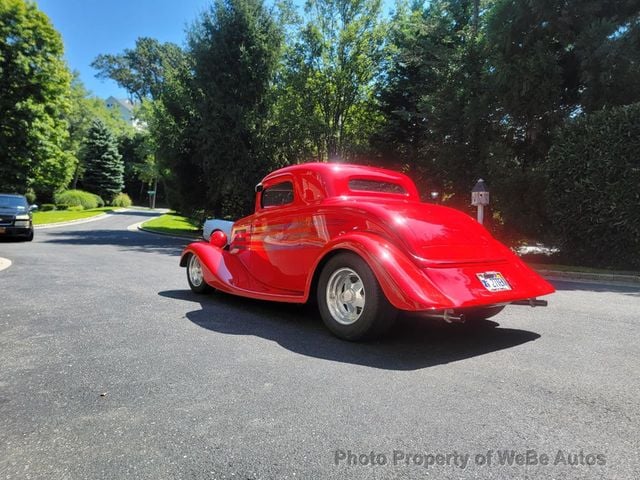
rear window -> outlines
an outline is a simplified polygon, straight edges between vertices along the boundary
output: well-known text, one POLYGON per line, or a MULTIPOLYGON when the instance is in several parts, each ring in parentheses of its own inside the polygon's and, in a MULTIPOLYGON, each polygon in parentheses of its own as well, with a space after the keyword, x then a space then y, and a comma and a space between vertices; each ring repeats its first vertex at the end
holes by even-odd
POLYGON ((351 179, 349 182, 349 189, 353 191, 364 191, 380 193, 403 194, 407 194, 406 190, 401 185, 389 182, 365 179, 351 179))

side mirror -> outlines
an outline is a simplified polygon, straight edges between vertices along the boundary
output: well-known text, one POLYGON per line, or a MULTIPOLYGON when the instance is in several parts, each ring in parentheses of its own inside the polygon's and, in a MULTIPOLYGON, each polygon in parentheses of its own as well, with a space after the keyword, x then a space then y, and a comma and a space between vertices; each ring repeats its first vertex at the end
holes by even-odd
POLYGON ((38 210, 38 205, 34 204, 29 206, 29 210, 30 212, 34 212, 34 211, 38 210))
POLYGON ((256 193, 262 192, 264 187, 262 187, 264 186, 260 183, 256 185, 255 190, 256 193))
POLYGON ((213 232, 212 233, 209 240, 210 244, 219 248, 224 248, 227 244, 227 238, 226 234, 222 231, 221 230, 217 230, 213 232))

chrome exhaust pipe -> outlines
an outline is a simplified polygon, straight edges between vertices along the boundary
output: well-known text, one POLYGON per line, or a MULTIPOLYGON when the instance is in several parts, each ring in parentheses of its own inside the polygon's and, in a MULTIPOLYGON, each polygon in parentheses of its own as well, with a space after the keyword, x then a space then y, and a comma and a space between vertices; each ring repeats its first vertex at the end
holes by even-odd
POLYGON ((516 305, 521 305, 535 307, 541 306, 544 307, 548 306, 548 302, 545 300, 540 300, 536 298, 529 298, 531 299, 520 300, 511 302, 511 304, 516 305))
POLYGON ((465 323, 466 319, 464 314, 455 314, 453 309, 448 309, 443 312, 442 317, 446 323, 465 323))

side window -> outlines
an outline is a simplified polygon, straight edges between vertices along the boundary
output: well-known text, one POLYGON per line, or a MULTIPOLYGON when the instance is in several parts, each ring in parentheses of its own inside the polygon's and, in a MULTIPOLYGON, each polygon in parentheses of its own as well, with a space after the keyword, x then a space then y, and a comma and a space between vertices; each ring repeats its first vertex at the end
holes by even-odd
POLYGON ((261 207, 263 208, 267 207, 282 206, 293 202, 294 197, 293 190, 293 183, 290 181, 285 181, 266 188, 262 191, 261 200, 261 207))

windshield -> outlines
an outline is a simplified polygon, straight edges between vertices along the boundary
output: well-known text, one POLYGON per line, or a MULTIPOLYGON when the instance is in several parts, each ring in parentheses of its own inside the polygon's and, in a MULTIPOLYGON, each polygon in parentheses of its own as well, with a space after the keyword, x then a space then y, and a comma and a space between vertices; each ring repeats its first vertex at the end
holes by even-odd
POLYGON ((27 209, 28 205, 26 199, 20 196, 6 195, 0 195, 0 208, 12 208, 27 209))

